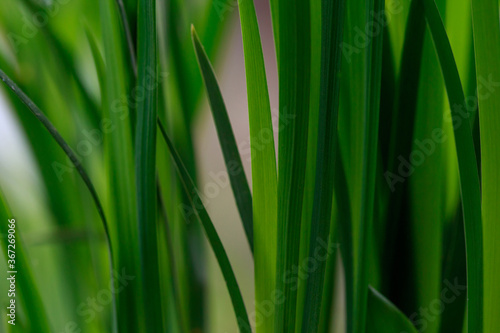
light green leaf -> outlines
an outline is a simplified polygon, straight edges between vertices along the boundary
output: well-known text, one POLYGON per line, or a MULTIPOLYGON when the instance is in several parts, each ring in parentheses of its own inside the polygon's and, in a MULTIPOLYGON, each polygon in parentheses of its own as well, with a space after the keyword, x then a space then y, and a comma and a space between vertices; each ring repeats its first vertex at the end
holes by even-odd
MULTIPOLYGON (((250 131, 251 159, 252 173, 254 236, 255 288, 255 295, 256 305, 273 299, 273 290, 275 292, 276 268, 277 217, 278 213, 276 157, 275 153, 274 138, 265 66, 258 24, 253 0, 238 2, 244 53, 250 131)), ((263 319, 262 325, 256 326, 256 332, 273 332, 275 315, 272 313, 263 319)))
MULTIPOLYGON (((497 310, 498 299, 500 299, 500 286, 497 281, 500 273, 500 248, 498 241, 500 234, 499 218, 500 214, 500 206, 498 201, 500 197, 500 177, 498 172, 500 163, 500 151, 498 147, 500 122, 500 93, 499 89, 500 75, 500 39, 498 7, 498 0, 471 0, 472 8, 474 47, 476 59, 480 130, 481 156, 482 206, 484 249, 484 303, 483 308, 469 309, 469 324, 471 317, 484 313, 484 332, 495 332, 500 330, 500 317, 497 310)), ((475 293, 481 293, 480 289, 469 289, 470 294, 475 293)), ((466 231, 466 238, 473 235, 466 231)), ((481 243, 476 243, 475 246, 479 247, 481 243)), ((477 228, 474 232, 481 232, 477 228)), ((470 258, 471 262, 476 258, 470 258)), ((469 251, 469 242, 467 247, 469 251)))

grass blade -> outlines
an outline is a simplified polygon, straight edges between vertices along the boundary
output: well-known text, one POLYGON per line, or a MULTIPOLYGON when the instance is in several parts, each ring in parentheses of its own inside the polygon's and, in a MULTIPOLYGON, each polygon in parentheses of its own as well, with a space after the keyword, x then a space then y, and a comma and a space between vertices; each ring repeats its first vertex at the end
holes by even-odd
MULTIPOLYGON (((371 41, 366 50, 367 54, 366 58, 368 63, 366 83, 365 89, 368 95, 365 101, 365 112, 363 119, 365 125, 363 136, 362 176, 361 193, 361 211, 359 223, 360 227, 359 241, 358 262, 359 267, 356 274, 355 299, 354 332, 365 332, 366 328, 366 318, 367 298, 369 279, 369 245, 371 242, 370 237, 372 237, 372 227, 374 219, 376 169, 377 161, 378 134, 380 105, 383 33, 379 33, 378 35, 373 36, 371 41)), ((367 4, 366 13, 383 13, 385 0, 370 0, 367 4)))
POLYGON ((253 238, 253 227, 252 198, 249 186, 244 171, 241 159, 223 98, 213 69, 193 26, 192 27, 192 38, 200 69, 202 73, 210 104, 214 121, 216 126, 219 141, 223 154, 233 192, 247 238, 253 254, 254 249, 253 238))
MULTIPOLYGON (((409 226, 409 233, 411 240, 412 276, 410 284, 415 290, 414 297, 405 297, 409 299, 414 298, 413 310, 424 307, 440 296, 442 280, 443 244, 443 229, 445 224, 444 209, 445 190, 443 179, 448 172, 443 172, 444 165, 443 152, 447 145, 435 141, 432 136, 443 129, 443 108, 445 100, 444 84, 440 70, 440 66, 432 42, 430 32, 426 29, 420 75, 421 79, 419 83, 413 134, 413 141, 411 153, 403 158, 410 160, 415 167, 411 176, 407 179, 409 226), (415 155, 425 153, 423 163, 415 155)), ((429 321, 425 330, 429 333, 438 332, 440 324, 440 315, 436 315, 434 321, 429 321)), ((454 143, 451 151, 455 153, 454 143)))
MULTIPOLYGON (((253 201, 254 235, 255 289, 255 299, 258 304, 270 299, 275 288, 276 272, 277 211, 277 181, 276 160, 271 113, 264 59, 256 14, 253 0, 238 2, 245 62, 245 71, 247 87, 250 134, 250 145, 256 148, 251 150, 253 201), (263 136, 267 140, 262 140, 263 136)), ((257 332, 272 332, 274 328, 274 312, 263 319, 263 323, 256 328, 257 332)))
MULTIPOLYGON (((172 137, 178 145, 178 150, 196 184, 197 179, 196 162, 192 132, 193 128, 193 118, 201 93, 203 85, 195 55, 188 23, 190 16, 184 3, 178 0, 168 1, 162 0, 158 2, 160 10, 159 15, 162 19, 159 26, 159 34, 162 71, 166 71, 171 74, 162 86, 161 92, 162 112, 159 111, 159 119, 165 121, 166 125, 170 127, 172 137)), ((183 214, 178 210, 172 213, 173 224, 179 226, 174 229, 175 238, 180 243, 177 255, 177 260, 180 276, 182 292, 183 309, 191 330, 199 330, 205 326, 205 313, 203 308, 206 297, 206 280, 203 273, 206 269, 203 260, 204 245, 201 241, 203 234, 201 226, 197 223, 190 223, 192 214, 183 214)), ((167 153, 160 156, 174 178, 172 185, 176 190, 173 200, 169 200, 169 206, 177 208, 179 204, 185 207, 190 207, 189 202, 183 192, 182 187, 175 175, 174 167, 167 153)), ((215 25, 221 25, 224 20, 217 20, 215 25)), ((212 35, 209 39, 217 37, 212 35)), ((211 12, 215 6, 211 6, 211 12)))
MULTIPOLYGON (((120 22, 118 9, 114 0, 100 1, 100 11, 103 36, 105 73, 99 73, 99 60, 97 60, 96 67, 104 84, 102 100, 104 119, 108 120, 113 126, 113 131, 106 132, 104 139, 106 158, 105 163, 108 185, 110 189, 108 200, 112 203, 109 210, 113 229, 113 240, 116 245, 115 262, 115 270, 127 269, 134 272, 139 272, 137 232, 136 191, 134 180, 134 165, 133 146, 130 105, 127 100, 130 76, 130 70, 126 65, 127 59, 120 22)), ((143 308, 137 305, 140 299, 140 278, 131 282, 133 288, 127 288, 117 295, 118 319, 118 332, 134 332, 142 329, 141 316, 136 315, 143 308)), ((94 50, 95 57, 100 57, 94 50)))
MULTIPOLYGON (((317 18, 321 18, 321 9, 322 5, 321 1, 311 2, 311 8, 310 12, 311 20, 311 49, 310 100, 306 165, 306 173, 304 187, 314 189, 316 176, 316 159, 317 153, 320 93, 321 61, 321 40, 322 20, 317 18)), ((308 260, 309 255, 311 224, 314 196, 314 190, 304 192, 303 206, 302 210, 300 238, 299 263, 308 260)), ((299 331, 302 327, 305 301, 307 289, 307 279, 298 279, 296 327, 299 331)), ((328 284, 328 278, 325 283, 328 284)))
POLYGON ((278 63, 280 118, 280 123, 285 124, 279 135, 278 163, 279 167, 278 178, 278 233, 276 279, 276 289, 283 293, 284 300, 281 304, 277 303, 275 309, 275 333, 295 331, 297 290, 296 283, 285 283, 287 272, 293 272, 293 267, 299 265, 300 238, 302 209, 307 152, 310 82, 310 1, 293 1, 279 0, 277 4, 279 32, 277 40, 279 52, 278 63))
POLYGON ((468 300, 468 332, 483 332, 483 240, 481 214, 481 196, 478 170, 471 127, 468 114, 463 113, 466 106, 465 99, 458 71, 444 25, 441 19, 438 9, 434 0, 423 0, 426 18, 431 32, 442 70, 451 110, 451 118, 462 121, 455 123, 454 128, 458 160, 460 184, 466 241, 467 260, 468 300))
MULTIPOLYGON (((484 291, 484 324, 484 332, 494 332, 500 330, 500 316, 498 316, 497 306, 500 295, 500 287, 498 280, 500 265, 500 249, 498 242, 500 231, 498 220, 500 213, 500 206, 497 201, 500 196, 500 178, 498 174, 498 168, 500 164, 500 150, 498 149, 500 121, 500 93, 497 88, 500 81, 500 39, 498 7, 498 2, 494 0, 471 0, 472 8, 474 47, 476 59, 479 112, 481 152, 482 205, 484 254, 484 291)), ((481 309, 469 310, 469 318, 477 311, 481 314, 481 309)), ((476 232, 481 232, 477 228, 476 232)), ((466 233, 466 238, 470 234, 466 233)), ((480 247, 480 243, 475 245, 480 247)), ((467 247, 469 251, 469 242, 467 247)))
POLYGON ((138 5, 138 72, 137 89, 144 93, 144 98, 138 99, 137 114, 136 145, 136 154, 135 158, 136 172, 137 208, 139 231, 139 240, 140 256, 143 284, 143 300, 144 310, 147 315, 146 323, 146 330, 151 332, 162 331, 163 322, 162 318, 161 295, 157 292, 160 290, 156 218, 157 209, 156 204, 156 140, 157 118, 157 61, 156 0, 139 0, 138 5))
POLYGON ((206 235, 213 250, 222 272, 230 295, 240 331, 241 332, 251 332, 250 324, 241 293, 233 271, 225 250, 213 224, 203 204, 194 203, 201 200, 195 185, 180 158, 167 134, 163 125, 159 122, 160 131, 169 148, 172 157, 174 161, 187 196, 193 208, 205 231, 206 235))
MULTIPOLYGON (((329 239, 332 210, 337 142, 337 121, 339 101, 339 77, 341 58, 341 50, 340 46, 342 42, 344 13, 344 0, 334 1, 324 0, 322 4, 322 33, 320 95, 318 133, 315 189, 311 225, 309 257, 313 258, 321 241, 328 244, 334 240, 329 239)), ((318 268, 311 273, 307 281, 307 285, 304 308, 304 318, 302 322, 302 332, 317 332, 324 289, 325 272, 327 261, 321 261, 318 268)))
POLYGON ((157 196, 159 212, 164 224, 164 234, 167 251, 168 264, 172 291, 175 311, 179 324, 181 333, 185 333, 189 332, 182 313, 182 307, 179 293, 180 291, 178 280, 178 276, 175 259, 173 238, 170 223, 167 216, 167 212, 163 198, 159 179, 157 176, 157 196))

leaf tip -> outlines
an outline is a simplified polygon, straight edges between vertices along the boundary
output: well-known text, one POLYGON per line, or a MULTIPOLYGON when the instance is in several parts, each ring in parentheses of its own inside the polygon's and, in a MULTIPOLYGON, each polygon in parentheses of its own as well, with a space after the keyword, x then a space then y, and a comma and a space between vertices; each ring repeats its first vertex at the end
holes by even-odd
POLYGON ((191 24, 191 35, 193 40, 196 39, 197 39, 197 34, 195 29, 194 24, 191 24))

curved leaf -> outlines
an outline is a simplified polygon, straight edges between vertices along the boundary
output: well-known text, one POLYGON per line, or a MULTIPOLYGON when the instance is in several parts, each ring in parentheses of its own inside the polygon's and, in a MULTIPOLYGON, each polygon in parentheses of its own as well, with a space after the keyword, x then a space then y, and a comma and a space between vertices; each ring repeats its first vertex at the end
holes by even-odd
POLYGON ((202 202, 199 194, 194 183, 189 175, 172 142, 169 138, 162 123, 158 121, 161 133, 168 146, 173 159, 179 174, 182 185, 195 213, 200 221, 205 231, 206 235, 213 250, 225 280, 232 302, 237 319, 238 325, 241 332, 251 332, 251 327, 241 293, 235 276, 225 250, 214 226, 202 202))
POLYGON ((375 289, 370 286, 368 296, 367 321, 367 333, 384 333, 388 332, 401 333, 417 333, 417 330, 406 316, 393 304, 375 289))
POLYGON ((461 121, 454 123, 453 129, 455 134, 456 148, 458 160, 461 195, 466 240, 468 293, 468 324, 469 332, 482 332, 483 326, 483 243, 481 211, 481 197, 479 176, 469 115, 463 113, 466 108, 465 98, 459 74, 448 37, 437 7, 434 0, 419 0, 424 2, 426 18, 431 32, 442 70, 451 110, 452 119, 461 121))

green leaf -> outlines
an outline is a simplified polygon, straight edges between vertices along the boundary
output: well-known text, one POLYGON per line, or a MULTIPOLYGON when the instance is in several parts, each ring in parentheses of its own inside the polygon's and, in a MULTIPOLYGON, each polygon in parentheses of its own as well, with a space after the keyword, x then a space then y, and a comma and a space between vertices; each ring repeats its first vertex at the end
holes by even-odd
POLYGON ((407 317, 393 304, 376 290, 369 286, 368 300, 367 321, 367 333, 384 333, 388 332, 401 333, 416 333, 418 332, 407 317))
POLYGON ((276 290, 283 295, 284 302, 277 302, 275 308, 275 333, 294 332, 296 319, 297 287, 297 277, 288 276, 299 263, 300 240, 302 209, 304 190, 307 149, 309 111, 311 42, 310 37, 310 1, 294 1, 278 0, 277 5, 277 10, 279 30, 277 41, 279 45, 278 60, 279 92, 280 122, 282 126, 279 137, 278 163, 279 167, 278 176, 278 233, 276 276, 276 290))
POLYGON ((229 118, 224 102, 213 68, 193 26, 192 27, 192 38, 198 61, 203 78, 217 131, 220 145, 223 153, 226 166, 235 199, 249 244, 252 251, 254 250, 253 239, 253 227, 252 198, 249 186, 244 171, 243 166, 229 118))
MULTIPOLYGON (((251 156, 253 199, 254 240, 255 284, 255 295, 256 305, 273 298, 275 288, 276 274, 277 211, 277 181, 276 160, 273 130, 265 66, 258 24, 253 0, 239 2, 239 10, 245 62, 245 70, 247 87, 250 133, 251 156)), ((262 325, 256 327, 257 332, 272 332, 274 328, 274 312, 263 319, 262 325)))
POLYGON ((156 145, 158 89, 157 72, 157 36, 155 0, 139 0, 138 5, 138 77, 136 89, 144 93, 144 98, 138 98, 136 140, 135 152, 137 203, 137 211, 139 230, 139 240, 140 256, 143 285, 143 305, 146 316, 145 321, 146 331, 154 332, 163 330, 163 325, 159 273, 156 216, 157 211, 156 202, 156 145))
MULTIPOLYGON (((433 140, 438 130, 442 133, 443 124, 444 84, 430 34, 426 31, 423 53, 418 94, 417 111, 415 116, 414 133, 412 152, 403 158, 410 161, 416 156, 414 160, 418 162, 413 164, 415 168, 412 174, 407 180, 407 187, 410 194, 408 199, 409 213, 409 227, 412 243, 412 281, 414 281, 415 291, 414 309, 427 306, 435 299, 439 298, 441 290, 442 252, 443 245, 444 211, 444 171, 443 154, 446 144, 433 140), (429 85, 429 80, 435 84, 429 85), (419 160, 421 155, 424 160, 419 160)), ((436 315, 435 321, 428 321, 427 333, 438 332, 440 325, 440 316, 436 315)))
MULTIPOLYGON (((310 106, 308 132, 306 165, 305 188, 314 188, 316 176, 316 163, 318 136, 320 93, 321 61, 321 40, 322 20, 314 19, 321 16, 321 1, 313 1, 311 4, 311 65, 310 106)), ((314 190, 309 191, 305 191, 304 194, 301 222, 299 262, 303 262, 309 255, 311 224, 314 196, 314 190)), ((297 302, 296 331, 301 330, 304 314, 304 309, 307 285, 307 279, 298 279, 297 302)), ((328 276, 327 281, 332 279, 328 276)))
MULTIPOLYGON (((379 123, 382 64, 383 32, 372 37, 366 49, 367 75, 364 82, 366 94, 364 112, 362 120, 364 125, 363 134, 362 166, 361 171, 362 178, 361 185, 361 193, 359 231, 358 269, 355 275, 354 326, 354 332, 364 332, 366 325, 367 296, 369 280, 369 255, 374 217, 375 197, 375 187, 377 164, 378 131, 379 123)), ((367 9, 367 13, 383 13, 385 0, 370 0, 367 9)))
POLYGON ((202 202, 196 187, 183 163, 172 142, 168 136, 164 127, 161 122, 158 122, 162 135, 168 146, 180 177, 181 182, 184 188, 186 194, 192 207, 203 227, 206 235, 213 250, 226 283, 232 302, 240 332, 247 332, 251 333, 251 327, 240 290, 230 263, 225 250, 214 226, 202 202))
MULTIPOLYGON (((332 210, 337 144, 337 121, 339 102, 339 76, 341 60, 341 48, 343 32, 344 10, 344 0, 332 1, 326 0, 322 1, 321 64, 319 114, 317 140, 316 174, 311 225, 309 257, 314 258, 320 243, 328 243, 334 241, 329 239, 332 210)), ((327 261, 318 261, 318 267, 308 276, 304 308, 304 317, 302 323, 302 332, 317 332, 324 289, 325 273, 327 261)))
POLYGON ((445 83, 451 110, 451 116, 454 121, 454 128, 459 170, 460 185, 466 241, 467 257, 468 305, 468 332, 482 332, 483 328, 483 240, 481 214, 481 195, 478 170, 469 115, 465 110, 466 106, 465 98, 458 71, 447 35, 437 7, 434 0, 423 0, 426 18, 431 32, 440 63, 445 83))
POLYGON ((164 224, 164 233, 167 252, 169 275, 170 273, 169 279, 171 283, 171 290, 174 303, 175 312, 177 320, 179 323, 181 333, 186 333, 190 331, 187 328, 187 324, 184 319, 182 309, 179 284, 178 279, 178 273, 176 267, 176 262, 174 252, 174 245, 171 225, 169 220, 168 220, 166 207, 163 198, 159 179, 157 176, 157 196, 159 212, 164 224))
MULTIPOLYGON (((469 309, 469 333, 471 328, 470 318, 484 312, 484 332, 495 332, 500 330, 500 316, 498 316, 497 306, 500 295, 500 286, 497 282, 500 268, 500 258, 498 240, 500 236, 500 229, 497 224, 500 214, 500 206, 497 201, 500 196, 500 178, 498 172, 500 161, 500 152, 498 145, 500 138, 499 130, 500 126, 500 92, 498 88, 500 80, 500 39, 498 7, 498 2, 494 0, 471 0, 472 8, 474 47, 476 59, 480 129, 481 159, 482 206, 484 249, 484 308, 469 309)), ((476 237, 469 232, 480 232, 479 228, 473 231, 466 231, 466 238, 470 236, 476 237)), ((470 294, 475 293, 481 293, 480 289, 473 290, 469 289, 470 294)), ((475 246, 479 247, 481 243, 476 243, 475 246)), ((466 248, 469 252, 469 242, 466 248)))
MULTIPOLYGON (((131 107, 129 103, 130 97, 128 93, 131 74, 126 64, 127 58, 119 16, 118 9, 114 0, 99 1, 103 37, 105 73, 97 73, 105 76, 100 79, 105 82, 103 89, 104 93, 102 97, 103 107, 103 122, 107 121, 112 130, 105 132, 104 143, 106 179, 110 190, 108 200, 111 204, 109 210, 112 229, 112 239, 116 249, 114 270, 126 269, 135 272, 139 272, 137 228, 136 191, 134 180, 134 167, 133 144, 131 122, 131 107)), ((142 329, 140 312, 143 307, 139 305, 140 295, 140 279, 134 279, 131 283, 132 288, 126 288, 117 295, 118 332, 135 332, 142 329)))

